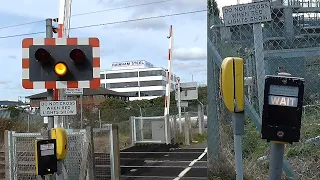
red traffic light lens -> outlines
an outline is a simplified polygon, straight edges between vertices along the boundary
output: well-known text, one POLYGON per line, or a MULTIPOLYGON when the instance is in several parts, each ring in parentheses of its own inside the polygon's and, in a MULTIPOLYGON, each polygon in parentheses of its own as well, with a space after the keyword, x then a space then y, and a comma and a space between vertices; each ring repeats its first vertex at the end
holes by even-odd
POLYGON ((76 63, 80 63, 84 62, 85 58, 85 55, 82 50, 78 49, 73 49, 70 53, 70 58, 76 63))
POLYGON ((49 52, 42 48, 38 48, 40 49, 36 50, 35 54, 35 58, 40 62, 48 62, 48 61, 50 57, 51 56, 49 52))

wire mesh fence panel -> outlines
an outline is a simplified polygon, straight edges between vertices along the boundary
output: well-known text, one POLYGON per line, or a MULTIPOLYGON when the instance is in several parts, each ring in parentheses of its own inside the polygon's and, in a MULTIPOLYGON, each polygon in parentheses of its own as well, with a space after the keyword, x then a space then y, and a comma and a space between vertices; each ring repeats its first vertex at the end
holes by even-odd
MULTIPOLYGON (((246 111, 248 115, 257 115, 255 119, 247 120, 245 127, 245 133, 243 141, 243 147, 244 167, 245 175, 250 179, 266 179, 267 173, 267 159, 269 152, 266 142, 260 139, 260 132, 255 130, 257 125, 261 119, 263 105, 264 89, 264 81, 265 75, 278 75, 278 73, 288 73, 295 77, 301 77, 305 79, 304 100, 304 107, 300 142, 286 146, 285 154, 292 166, 292 169, 303 179, 320 179, 320 173, 313 167, 319 167, 320 162, 314 160, 320 152, 319 141, 311 141, 316 143, 309 143, 310 139, 320 135, 319 126, 313 125, 319 121, 317 107, 319 103, 320 83, 320 27, 320 13, 314 9, 319 9, 320 5, 318 1, 298 0, 286 0, 280 1, 276 0, 270 2, 271 20, 259 23, 251 24, 246 23, 249 16, 260 18, 259 8, 251 6, 251 11, 247 11, 239 8, 230 8, 234 11, 225 12, 218 9, 215 2, 208 0, 208 61, 214 61, 214 73, 219 74, 220 60, 226 57, 243 57, 245 64, 245 81, 246 111), (224 18, 227 13, 231 14, 231 19, 224 18), (231 25, 226 25, 230 21, 232 21, 231 25)), ((229 113, 224 106, 218 89, 217 92, 217 98, 213 101, 218 108, 216 112, 218 118, 214 121, 219 123, 219 128, 215 128, 219 131, 220 139, 215 139, 215 144, 221 144, 220 154, 226 159, 226 169, 229 167, 233 168, 234 160, 231 119, 229 113)), ((216 78, 214 86, 219 87, 218 81, 218 76, 213 76, 216 78)), ((217 131, 209 129, 208 133, 215 133, 217 131)))
POLYGON ((13 174, 15 179, 34 179, 36 178, 35 171, 35 158, 34 154, 35 150, 35 146, 34 144, 36 139, 40 137, 40 134, 33 133, 31 134, 14 133, 12 134, 13 136, 12 143, 14 151, 14 155, 12 160, 13 166, 13 174))
MULTIPOLYGON (((6 175, 6 179, 36 179, 35 156, 35 139, 41 139, 42 137, 40 133, 19 133, 8 131, 8 144, 7 146, 8 156, 5 157, 7 163, 5 168, 8 170, 8 174, 6 175)), ((79 179, 81 172, 81 163, 86 162, 84 158, 85 152, 89 153, 88 158, 90 159, 90 151, 85 151, 84 148, 88 142, 87 137, 86 131, 78 132, 67 132, 68 138, 68 153, 66 158, 64 161, 65 168, 69 179, 79 179)))
POLYGON ((101 180, 110 179, 111 174, 110 163, 110 150, 112 145, 110 141, 110 128, 106 127, 102 127, 104 128, 94 128, 93 131, 94 151, 95 174, 97 179, 101 180))
POLYGON ((136 119, 136 127, 138 127, 137 134, 137 140, 140 141, 146 140, 150 140, 154 139, 152 137, 152 121, 148 120, 142 120, 136 119))
POLYGON ((132 145, 131 128, 131 123, 128 119, 127 121, 123 121, 115 124, 119 125, 118 126, 119 142, 119 147, 121 151, 123 149, 129 147, 132 145))
POLYGON ((87 144, 88 140, 87 139, 87 135, 85 130, 83 130, 79 132, 73 132, 67 131, 68 141, 68 151, 67 156, 64 162, 68 176, 71 179, 79 179, 80 176, 81 178, 81 166, 83 162, 87 162, 85 158, 85 148, 87 144))
MULTIPOLYGON (((5 158, 5 136, 6 136, 4 131, 9 130, 17 132, 38 132, 42 129, 43 118, 35 114, 31 114, 17 109, 11 110, 15 112, 13 113, 6 109, 4 109, 0 111, 5 111, 10 115, 6 116, 1 116, 0 119, 0 134, 2 134, 0 137, 0 158, 5 158)), ((5 165, 5 161, 3 160, 4 161, 0 161, 0 178, 4 177, 5 165)))

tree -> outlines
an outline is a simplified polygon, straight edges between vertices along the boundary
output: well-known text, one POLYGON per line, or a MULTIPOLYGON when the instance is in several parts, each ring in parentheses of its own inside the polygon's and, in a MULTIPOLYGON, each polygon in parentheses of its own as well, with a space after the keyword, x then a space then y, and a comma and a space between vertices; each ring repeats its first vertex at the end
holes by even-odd
POLYGON ((133 114, 132 111, 128 105, 128 103, 122 100, 118 99, 106 99, 105 101, 101 103, 99 107, 102 121, 110 123, 115 123, 127 120, 129 120, 130 115, 133 114))
POLYGON ((9 108, 8 106, 8 110, 10 113, 10 118, 13 119, 18 119, 21 114, 23 111, 18 109, 14 106, 10 106, 9 108))
MULTIPOLYGON (((103 123, 116 123, 129 120, 130 116, 140 116, 140 106, 141 108, 142 116, 150 117, 153 116, 164 116, 164 111, 165 95, 157 98, 149 100, 139 100, 131 101, 127 102, 122 100, 116 99, 107 99, 101 103, 99 107, 101 114, 101 118, 103 123)), ((178 114, 178 110, 177 105, 175 98, 175 92, 171 92, 170 97, 170 115, 174 115, 178 114)), ((201 103, 207 104, 207 87, 206 86, 202 87, 198 87, 198 98, 201 103)), ((197 99, 189 102, 190 109, 191 108, 197 107, 198 103, 197 99)), ((90 111, 91 115, 94 120, 98 119, 97 113, 90 111)), ((85 112, 88 114, 88 111, 85 112)), ((87 116, 89 115, 84 115, 87 116)))
POLYGON ((219 16, 220 12, 218 8, 217 2, 214 0, 207 0, 207 6, 209 17, 210 15, 219 16))

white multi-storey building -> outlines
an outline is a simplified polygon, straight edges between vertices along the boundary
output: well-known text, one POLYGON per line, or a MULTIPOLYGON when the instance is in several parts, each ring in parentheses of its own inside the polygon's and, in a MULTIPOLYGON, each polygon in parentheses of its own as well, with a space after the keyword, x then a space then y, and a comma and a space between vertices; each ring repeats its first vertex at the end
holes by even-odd
MULTIPOLYGON (((166 69, 161 67, 155 67, 151 63, 144 60, 137 60, 139 61, 117 62, 112 63, 112 69, 103 71, 100 72, 101 83, 101 87, 103 87, 115 91, 124 93, 128 95, 130 100, 152 99, 161 96, 165 95, 166 83, 166 69)), ((171 77, 171 90, 174 90, 174 85, 176 81, 176 76, 173 74, 171 77)))

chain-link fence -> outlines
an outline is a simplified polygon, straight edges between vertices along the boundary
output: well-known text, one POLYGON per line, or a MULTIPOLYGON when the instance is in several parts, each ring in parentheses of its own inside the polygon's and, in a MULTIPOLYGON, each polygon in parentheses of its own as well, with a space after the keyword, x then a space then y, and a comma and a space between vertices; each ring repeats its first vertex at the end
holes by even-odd
MULTIPOLYGON (((220 174, 220 176, 235 177, 232 173, 234 168, 233 138, 230 114, 224 106, 219 91, 219 71, 222 58, 230 57, 242 57, 245 62, 245 79, 246 113, 249 117, 246 122, 243 144, 243 151, 245 176, 249 179, 267 179, 268 159, 269 149, 265 141, 260 140, 260 127, 263 102, 264 80, 265 75, 276 75, 280 72, 286 72, 296 77, 301 77, 305 79, 304 107, 300 142, 285 147, 285 171, 288 176, 294 172, 302 179, 320 179, 320 173, 316 169, 320 167, 319 155, 320 151, 320 141, 316 137, 320 135, 318 108, 319 104, 320 82, 320 16, 319 12, 320 2, 311 0, 271 0, 271 21, 253 24, 246 24, 243 20, 247 15, 239 9, 231 15, 236 19, 243 22, 239 25, 225 26, 225 21, 222 16, 223 12, 217 8, 217 4, 212 0, 208 0, 208 23, 207 27, 208 37, 208 79, 212 77, 215 87, 207 91, 212 94, 208 98, 213 108, 211 114, 215 121, 208 123, 212 139, 207 140, 212 142, 208 147, 214 151, 208 153, 213 156, 208 158, 214 159, 220 155, 221 161, 219 168, 209 167, 215 170, 214 174, 220 174)), ((254 11, 248 13, 254 13, 258 12, 257 17, 259 17, 259 8, 255 7, 254 11)))
MULTIPOLYGON (((6 131, 5 133, 6 145, 5 149, 6 169, 6 179, 36 179, 35 170, 35 146, 34 144, 36 139, 42 139, 41 133, 19 133, 12 131, 6 131)), ((81 173, 86 170, 83 166, 86 168, 88 164, 81 164, 89 162, 88 159, 92 158, 92 154, 88 148, 91 144, 87 138, 86 133, 91 133, 84 130, 79 132, 68 132, 68 153, 65 162, 65 167, 67 172, 67 176, 72 179, 78 179, 81 177, 81 173), (86 151, 83 149, 86 148, 86 151)))
MULTIPOLYGON (((11 107, 7 108, 1 109, 0 116, 0 133, 2 134, 0 137, 0 179, 5 177, 5 167, 6 163, 5 158, 5 130, 9 130, 17 132, 29 132, 31 133, 36 132, 40 132, 43 122, 43 117, 38 116, 40 115, 32 114, 28 113, 23 110, 17 108, 11 107)), ((33 142, 32 146, 33 147, 34 146, 34 142, 33 142)), ((23 164, 19 166, 24 166, 23 164)), ((27 155, 26 158, 28 158, 27 155)), ((26 169, 25 166, 24 169, 26 169)))
MULTIPOLYGON (((164 106, 160 106, 151 104, 145 105, 139 105, 139 103, 130 102, 130 105, 126 104, 122 107, 112 108, 100 107, 100 109, 96 108, 83 108, 83 122, 84 126, 91 126, 95 128, 103 127, 103 124, 115 124, 119 125, 119 129, 120 145, 121 148, 127 147, 132 144, 131 140, 131 124, 130 117, 135 117, 137 118, 142 117, 146 118, 151 117, 159 117, 164 115, 164 106)), ((201 134, 203 134, 207 125, 207 113, 205 104, 203 107, 197 104, 195 105, 192 104, 185 108, 182 108, 181 117, 183 123, 186 111, 191 118, 191 122, 195 130, 194 133, 198 134, 198 123, 199 115, 203 115, 203 130, 201 134)), ((151 130, 152 124, 150 120, 143 120, 143 130, 145 138, 150 137, 152 133, 151 130)), ((174 116, 179 122, 179 115, 177 106, 171 105, 170 110, 170 114, 171 120, 174 116)), ((80 124, 79 119, 75 118, 73 119, 69 118, 70 128, 79 128, 80 124)), ((139 121, 135 121, 136 127, 140 127, 139 121)), ((178 122, 176 128, 180 128, 178 122)), ((138 137, 140 135, 137 133, 138 137)))
MULTIPOLYGON (((118 125, 105 124, 103 128, 96 128, 86 127, 86 129, 67 129, 68 145, 68 151, 66 159, 62 163, 58 162, 58 168, 61 164, 65 170, 61 175, 70 179, 83 179, 87 178, 92 179, 98 179, 102 180, 107 179, 117 179, 120 175, 120 158, 118 129, 118 125)), ((36 139, 41 139, 42 137, 41 133, 20 133, 12 131, 5 131, 5 152, 3 153, 5 166, 1 172, 3 174, 3 178, 15 180, 24 179, 36 179, 35 170, 35 148, 34 144, 36 139)))
POLYGON ((119 146, 118 125, 105 124, 102 128, 93 128, 93 139, 94 145, 93 149, 94 153, 95 179, 104 180, 111 179, 115 179, 119 178, 120 174, 120 155, 119 146))

